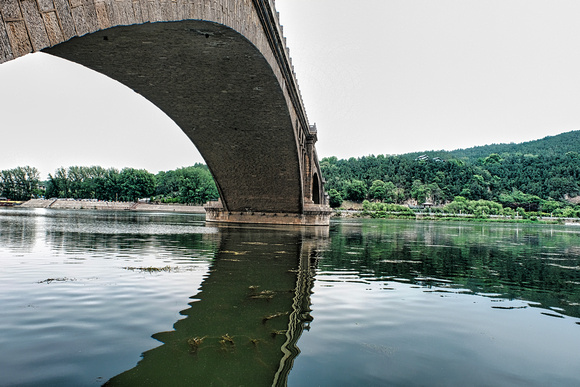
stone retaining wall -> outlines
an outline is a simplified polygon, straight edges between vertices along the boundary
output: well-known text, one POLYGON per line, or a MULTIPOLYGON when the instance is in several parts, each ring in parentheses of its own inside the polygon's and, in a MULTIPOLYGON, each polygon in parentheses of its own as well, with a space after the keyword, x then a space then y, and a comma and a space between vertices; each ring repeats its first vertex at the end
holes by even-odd
POLYGON ((22 204, 20 207, 27 208, 72 209, 102 210, 123 211, 138 211, 161 212, 169 212, 192 213, 205 214, 205 209, 201 206, 175 205, 161 205, 144 203, 122 202, 102 202, 104 201, 95 202, 78 200, 54 199, 32 199, 22 204))

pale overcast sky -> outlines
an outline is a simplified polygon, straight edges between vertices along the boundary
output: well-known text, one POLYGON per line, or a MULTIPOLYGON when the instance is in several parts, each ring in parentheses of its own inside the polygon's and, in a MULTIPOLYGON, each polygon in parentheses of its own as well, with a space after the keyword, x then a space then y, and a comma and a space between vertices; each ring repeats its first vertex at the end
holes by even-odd
MULTIPOLYGON (((527 141, 580 128, 580 2, 572 0, 360 0, 276 0, 310 122, 316 123, 319 131, 318 156, 358 157, 371 154, 397 154, 415 151, 462 148, 491 143, 527 141)), ((80 165, 133 166, 155 172, 189 165, 203 160, 186 137, 169 119, 137 94, 79 66, 42 54, 34 54, 0 65, 0 170, 26 164, 38 167, 45 175, 60 166, 80 165)))

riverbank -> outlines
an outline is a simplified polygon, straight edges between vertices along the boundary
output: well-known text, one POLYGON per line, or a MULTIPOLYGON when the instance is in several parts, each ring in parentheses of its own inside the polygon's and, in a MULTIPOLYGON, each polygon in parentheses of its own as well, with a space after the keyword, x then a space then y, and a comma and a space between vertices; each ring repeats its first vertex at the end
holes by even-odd
MULTIPOLYGON (((447 214, 422 212, 408 213, 380 213, 356 209, 342 210, 336 209, 333 214, 332 218, 369 218, 402 219, 448 221, 486 222, 507 223, 524 223, 565 224, 580 225, 580 218, 569 218, 547 217, 532 218, 512 217, 496 215, 490 215, 484 218, 478 218, 473 215, 465 214, 447 214)), ((64 199, 32 199, 17 206, 25 208, 75 209, 122 211, 157 212, 169 212, 182 213, 205 214, 204 206, 198 206, 178 204, 152 204, 148 203, 95 201, 64 199)))
POLYGON ((19 201, 5 200, 0 200, 0 207, 13 207, 13 206, 22 204, 23 203, 19 201))
POLYGON ((205 214, 204 206, 198 206, 175 204, 155 204, 136 202, 118 202, 98 201, 82 200, 60 199, 32 199, 20 205, 23 208, 39 208, 62 209, 76 209, 99 210, 126 211, 161 212, 171 212, 186 213, 205 214))
POLYGON ((393 219, 423 220, 438 221, 456 221, 479 222, 512 223, 550 224, 580 225, 580 218, 548 217, 534 217, 524 218, 520 216, 513 217, 498 215, 489 215, 485 217, 477 217, 471 214, 430 213, 426 212, 380 212, 360 210, 335 210, 332 217, 345 218, 370 218, 393 219))

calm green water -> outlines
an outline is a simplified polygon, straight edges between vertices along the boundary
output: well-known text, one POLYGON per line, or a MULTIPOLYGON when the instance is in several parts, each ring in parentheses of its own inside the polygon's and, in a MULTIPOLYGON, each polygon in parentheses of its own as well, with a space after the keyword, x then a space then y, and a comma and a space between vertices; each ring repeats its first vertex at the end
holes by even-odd
POLYGON ((333 222, 330 229, 247 227, 241 228, 206 225, 202 217, 193 215, 0 209, 0 386, 240 386, 290 385, 295 386, 580 386, 580 227, 362 220, 333 222))

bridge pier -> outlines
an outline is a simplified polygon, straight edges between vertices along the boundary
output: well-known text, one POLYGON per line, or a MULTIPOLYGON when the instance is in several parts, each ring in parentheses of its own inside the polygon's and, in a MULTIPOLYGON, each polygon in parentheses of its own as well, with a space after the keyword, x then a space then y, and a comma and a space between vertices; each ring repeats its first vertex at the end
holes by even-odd
POLYGON ((204 207, 206 214, 206 221, 211 222, 243 224, 263 224, 286 225, 329 226, 330 217, 333 212, 328 205, 312 204, 305 204, 303 213, 264 212, 260 211, 229 211, 224 208, 220 201, 208 202, 204 207))

